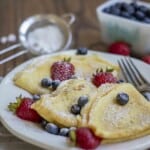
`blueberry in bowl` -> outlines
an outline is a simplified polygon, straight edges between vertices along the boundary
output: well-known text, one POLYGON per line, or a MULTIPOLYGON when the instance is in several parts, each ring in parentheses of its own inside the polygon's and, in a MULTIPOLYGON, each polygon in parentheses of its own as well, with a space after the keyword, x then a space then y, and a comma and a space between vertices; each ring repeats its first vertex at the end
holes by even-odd
POLYGON ((121 17, 127 18, 135 21, 138 21, 146 23, 150 23, 149 21, 146 21, 150 19, 150 14, 149 16, 150 8, 147 7, 143 5, 139 4, 136 3, 138 2, 132 2, 128 3, 124 2, 116 2, 116 3, 103 9, 103 12, 114 15, 121 17))
POLYGON ((101 39, 105 44, 109 45, 115 42, 119 41, 123 41, 131 45, 132 53, 134 56, 138 56, 140 57, 146 55, 150 53, 150 43, 148 39, 150 38, 150 3, 146 2, 138 1, 136 3, 131 0, 125 1, 127 0, 113 0, 111 1, 107 1, 101 5, 97 7, 96 11, 98 20, 100 25, 101 35, 101 39))

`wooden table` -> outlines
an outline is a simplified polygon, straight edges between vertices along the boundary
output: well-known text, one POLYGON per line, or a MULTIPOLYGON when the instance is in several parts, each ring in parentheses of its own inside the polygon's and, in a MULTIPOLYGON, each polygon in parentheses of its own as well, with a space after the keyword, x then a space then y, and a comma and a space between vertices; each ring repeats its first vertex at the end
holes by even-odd
MULTIPOLYGON (((5 36, 6 36, 11 33, 13 33, 17 35, 18 31, 18 29, 23 20, 30 16, 37 14, 46 13, 53 13, 58 15, 61 16, 62 14, 71 12, 75 14, 76 16, 76 22, 72 25, 73 39, 74 37, 73 43, 71 48, 74 48, 84 46, 92 49, 99 50, 99 51, 104 50, 102 45, 100 43, 100 33, 99 28, 98 21, 96 17, 96 7, 105 1, 106 0, 1 0, 0 3, 0 37, 5 36)), ((24 148, 25 149, 38 149, 34 147, 19 140, 15 138, 4 129, 5 128, 0 127, 0 145, 0 149, 7 150, 9 149, 14 150, 18 149, 23 150, 23 146, 24 148), (1 138, 2 135, 3 138, 1 138)), ((3 65, 0 65, 0 76, 4 76, 15 67, 32 57, 27 54, 26 54, 10 62, 3 65)), ((16 50, 8 53, 4 55, 0 56, 0 59, 2 59, 22 49, 18 49, 16 50)), ((6 44, 0 45, 0 49, 6 48, 12 44, 8 43, 6 44)))
MULTIPOLYGON (((60 16, 65 13, 71 12, 75 14, 76 16, 76 22, 72 25, 73 39, 74 37, 72 48, 83 46, 90 48, 96 49, 100 49, 101 46, 95 47, 95 43, 99 42, 100 40, 100 35, 98 23, 96 16, 96 7, 101 4, 104 0, 51 0, 1 0, 0 5, 0 37, 5 36, 6 36, 11 33, 15 33, 17 36, 18 30, 18 29, 23 20, 32 15, 44 13, 52 13, 56 14, 60 16)), ((5 75, 16 66, 17 66, 26 60, 29 59, 29 55, 24 55, 10 62, 3 65, 0 65, 0 76, 4 76, 5 75)), ((10 52, 2 56, 0 56, 0 59, 4 58, 20 50, 20 49, 17 50, 13 52, 10 52)), ((6 44, 0 45, 0 49, 7 48, 5 47, 10 46, 10 43, 6 44)))
MULTIPOLYGON (((96 7, 105 1, 106 0, 52 0, 1 0, 0 5, 0 37, 5 36, 6 36, 11 33, 15 33, 17 36, 18 32, 18 29, 23 20, 30 16, 37 14, 50 13, 56 14, 60 16, 65 13, 73 12, 76 16, 76 21, 72 26, 73 38, 74 38, 72 46, 72 48, 75 48, 83 46, 96 50, 107 50, 101 45, 100 40, 100 33, 98 21, 96 17, 96 7)), ((0 65, 0 76, 4 76, 11 70, 23 62, 29 59, 30 55, 26 54, 10 62, 3 65, 0 65)), ((16 51, 10 52, 2 56, 0 56, 0 60, 14 53, 22 49, 17 49, 16 51)), ((9 43, 5 44, 0 44, 0 50, 7 47, 11 45, 12 44, 9 43)), ((146 0, 144 1, 148 1, 150 0, 146 0)))

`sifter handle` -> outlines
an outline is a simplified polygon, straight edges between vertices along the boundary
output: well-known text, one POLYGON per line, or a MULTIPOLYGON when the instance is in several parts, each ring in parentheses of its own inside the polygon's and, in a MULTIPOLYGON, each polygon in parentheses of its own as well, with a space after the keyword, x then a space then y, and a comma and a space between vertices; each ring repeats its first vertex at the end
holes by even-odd
POLYGON ((70 25, 71 25, 75 22, 76 18, 74 14, 72 13, 65 13, 67 14, 63 14, 61 17, 70 25))
POLYGON ((13 45, 0 51, 0 55, 1 55, 8 52, 16 49, 17 48, 21 47, 21 44, 19 43, 14 45, 13 45))
POLYGON ((18 57, 28 52, 27 50, 22 50, 24 51, 21 51, 13 55, 6 58, 2 60, 0 60, 0 65, 4 64, 5 63, 18 57))

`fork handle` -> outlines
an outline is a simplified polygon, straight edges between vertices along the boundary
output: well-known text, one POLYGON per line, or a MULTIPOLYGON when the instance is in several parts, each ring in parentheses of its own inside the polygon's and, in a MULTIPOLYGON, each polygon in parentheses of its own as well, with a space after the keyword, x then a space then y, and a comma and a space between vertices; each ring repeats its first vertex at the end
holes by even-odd
POLYGON ((149 92, 150 94, 150 86, 146 86, 148 87, 145 87, 138 89, 140 92, 149 92))
POLYGON ((21 51, 6 58, 2 60, 0 60, 0 65, 1 65, 16 58, 26 53, 28 53, 28 51, 26 50, 22 50, 24 51, 21 51))
POLYGON ((0 51, 0 55, 1 55, 8 52, 16 49, 17 48, 21 47, 21 44, 19 43, 17 44, 15 44, 0 51))

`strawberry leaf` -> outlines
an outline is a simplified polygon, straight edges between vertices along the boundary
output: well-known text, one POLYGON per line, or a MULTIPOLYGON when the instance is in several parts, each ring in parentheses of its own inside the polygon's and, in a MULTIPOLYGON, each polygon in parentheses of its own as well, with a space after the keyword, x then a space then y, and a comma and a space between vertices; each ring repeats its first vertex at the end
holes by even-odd
POLYGON ((66 62, 70 62, 71 61, 71 57, 67 57, 69 58, 64 58, 63 61, 66 62))
POLYGON ((113 72, 115 70, 112 68, 106 68, 106 72, 113 72))
POLYGON ((14 102, 10 102, 8 106, 9 111, 11 111, 15 113, 17 108, 19 107, 22 101, 22 95, 18 96, 20 97, 16 97, 16 101, 14 102))

